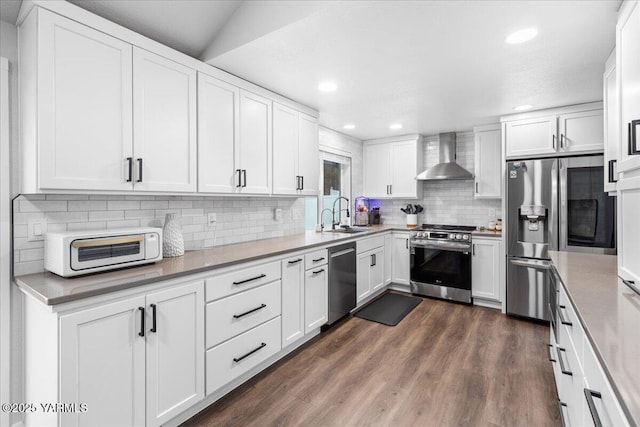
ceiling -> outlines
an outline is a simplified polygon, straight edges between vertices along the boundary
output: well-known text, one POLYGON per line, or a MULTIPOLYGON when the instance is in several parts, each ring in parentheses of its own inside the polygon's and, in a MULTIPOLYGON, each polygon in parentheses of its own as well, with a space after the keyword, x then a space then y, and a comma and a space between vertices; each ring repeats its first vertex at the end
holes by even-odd
MULTIPOLYGON (((615 43, 615 22, 620 0, 522 1, 320 1, 98 0, 70 0, 75 4, 160 42, 320 111, 322 125, 362 139, 413 133, 432 135, 440 132, 469 130, 475 125, 495 123, 500 115, 513 113, 514 106, 531 104, 537 109, 601 100, 604 63, 615 43), (536 27, 540 34, 528 43, 510 46, 503 41, 509 33, 527 27, 536 27), (318 84, 325 80, 336 82, 338 89, 330 93, 318 92, 318 84), (402 123, 402 130, 389 130, 390 123, 402 123), (356 125, 354 130, 342 129, 347 122, 356 125)), ((0 0, 0 13, 4 21, 15 22, 20 0, 0 0)))

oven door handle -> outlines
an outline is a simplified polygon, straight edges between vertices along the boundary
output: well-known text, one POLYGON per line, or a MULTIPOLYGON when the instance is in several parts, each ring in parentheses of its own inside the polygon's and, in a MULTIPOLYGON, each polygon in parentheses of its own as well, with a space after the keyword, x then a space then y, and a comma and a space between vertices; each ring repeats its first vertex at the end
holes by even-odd
POLYGON ((542 270, 551 270, 552 266, 551 262, 547 261, 529 260, 514 259, 510 259, 509 262, 514 265, 524 267, 532 268, 542 270))
POLYGON ((411 245, 412 248, 421 248, 430 249, 443 250, 463 252, 469 252, 471 249, 470 245, 464 244, 444 244, 424 243, 420 243, 412 242, 411 245))

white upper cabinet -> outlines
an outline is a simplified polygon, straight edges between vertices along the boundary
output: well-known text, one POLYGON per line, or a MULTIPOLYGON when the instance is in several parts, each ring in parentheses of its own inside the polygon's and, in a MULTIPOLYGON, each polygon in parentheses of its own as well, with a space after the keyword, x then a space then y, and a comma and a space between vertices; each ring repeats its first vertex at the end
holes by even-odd
POLYGON ((491 125, 474 128, 475 164, 475 179, 474 196, 476 199, 489 198, 502 198, 502 192, 501 135, 500 125, 491 125))
POLYGON ((238 189, 238 176, 236 172, 236 166, 238 154, 239 116, 239 88, 202 73, 198 73, 198 191, 209 193, 235 193, 238 189))
POLYGON ((558 119, 559 123, 559 151, 568 153, 594 151, 599 151, 603 150, 604 144, 603 121, 603 110, 593 110, 589 111, 565 114, 560 115, 558 119))
POLYGON ((298 167, 298 174, 300 177, 300 187, 299 194, 303 195, 312 196, 318 195, 319 189, 319 140, 318 119, 304 113, 299 113, 298 130, 298 157, 297 161, 298 167))
POLYGON ((640 94, 637 90, 640 86, 640 4, 636 1, 625 1, 620 9, 616 31, 616 69, 618 88, 620 139, 619 154, 620 158, 618 172, 623 172, 640 169, 640 94))
POLYGON ((606 63, 603 77, 604 127, 604 136, 605 140, 604 157, 605 162, 604 169, 604 191, 616 191, 618 154, 619 144, 619 124, 616 71, 615 61, 616 60, 615 48, 606 63))
POLYGON ((604 145, 603 118, 602 102, 592 103, 508 116, 500 119, 503 124, 503 136, 507 159, 556 156, 569 155, 577 153, 598 153, 603 151, 604 145))
POLYGON ((364 145, 364 192, 368 197, 377 198, 400 198, 404 199, 421 197, 422 187, 421 181, 414 179, 421 170, 423 153, 423 138, 419 134, 401 137, 366 141, 364 145))
POLYGON ((507 143, 506 148, 506 154, 507 158, 514 158, 532 156, 542 154, 555 154, 557 145, 556 142, 556 133, 557 129, 556 116, 545 116, 533 118, 510 121, 505 124, 504 135, 507 143))
POLYGON ((240 89, 240 125, 239 166, 237 166, 236 175, 242 193, 265 194, 271 194, 272 126, 272 101, 264 97, 240 89))
POLYGON ((316 118, 274 102, 273 123, 273 193, 283 195, 317 195, 319 190, 318 185, 319 168, 318 122, 316 118))
POLYGON ((38 9, 29 15, 20 27, 21 142, 23 164, 22 192, 31 193, 43 190, 132 190, 132 184, 128 179, 128 157, 132 157, 132 46, 117 39, 46 10, 38 9))
POLYGON ((135 180, 134 189, 144 191, 195 192, 197 188, 196 157, 196 71, 183 65, 135 47, 133 58, 133 83, 135 180))

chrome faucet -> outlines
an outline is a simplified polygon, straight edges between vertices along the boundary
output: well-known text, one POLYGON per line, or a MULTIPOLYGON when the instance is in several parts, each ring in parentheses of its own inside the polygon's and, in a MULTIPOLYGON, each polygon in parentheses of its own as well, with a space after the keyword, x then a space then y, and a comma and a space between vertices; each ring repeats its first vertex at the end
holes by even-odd
POLYGON ((349 200, 348 198, 344 197, 339 197, 334 201, 332 211, 332 230, 335 230, 335 226, 340 223, 340 212, 343 210, 347 211, 346 212, 346 217, 349 219, 350 215, 348 207, 343 209, 338 209, 338 215, 339 213, 338 222, 336 225, 335 219, 336 207, 336 203, 340 201, 340 199, 344 199, 347 203, 347 206, 348 206, 349 200))
MULTIPOLYGON (((320 222, 321 230, 325 229, 324 228, 323 214, 326 210, 327 211, 333 214, 332 210, 328 208, 325 208, 321 211, 320 216, 320 222)), ((332 218, 332 223, 333 221, 333 216, 332 218)))

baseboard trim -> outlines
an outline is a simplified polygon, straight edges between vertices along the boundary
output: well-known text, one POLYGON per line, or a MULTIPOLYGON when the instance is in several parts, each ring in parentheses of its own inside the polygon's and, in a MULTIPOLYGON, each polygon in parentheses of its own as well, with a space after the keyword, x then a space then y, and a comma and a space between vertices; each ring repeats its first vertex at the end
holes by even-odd
POLYGON ((489 308, 500 310, 502 310, 502 303, 498 301, 488 300, 483 299, 474 297, 473 300, 473 305, 489 308))

